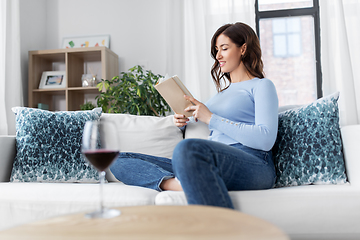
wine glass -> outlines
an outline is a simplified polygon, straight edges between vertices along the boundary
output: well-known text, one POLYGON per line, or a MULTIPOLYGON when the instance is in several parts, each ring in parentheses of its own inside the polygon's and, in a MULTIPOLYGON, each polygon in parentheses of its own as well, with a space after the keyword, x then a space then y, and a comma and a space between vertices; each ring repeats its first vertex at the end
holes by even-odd
POLYGON ((105 177, 105 170, 107 170, 111 164, 117 157, 119 154, 119 145, 117 139, 116 133, 114 133, 115 129, 115 124, 108 120, 101 119, 98 121, 86 121, 84 128, 82 142, 82 152, 85 157, 92 166, 98 171, 100 180, 100 209, 94 212, 89 213, 84 216, 91 218, 111 218, 120 215, 120 211, 115 209, 108 209, 104 207, 103 202, 103 188, 105 177))

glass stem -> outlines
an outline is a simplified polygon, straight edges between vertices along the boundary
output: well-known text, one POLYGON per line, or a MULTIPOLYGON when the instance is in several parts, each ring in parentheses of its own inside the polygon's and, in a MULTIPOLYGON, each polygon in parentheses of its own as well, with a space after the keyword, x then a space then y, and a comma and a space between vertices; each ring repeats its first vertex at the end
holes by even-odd
POLYGON ((105 179, 105 173, 106 175, 105 171, 101 171, 100 173, 99 171, 100 187, 100 212, 103 213, 104 211, 103 196, 103 187, 105 179))

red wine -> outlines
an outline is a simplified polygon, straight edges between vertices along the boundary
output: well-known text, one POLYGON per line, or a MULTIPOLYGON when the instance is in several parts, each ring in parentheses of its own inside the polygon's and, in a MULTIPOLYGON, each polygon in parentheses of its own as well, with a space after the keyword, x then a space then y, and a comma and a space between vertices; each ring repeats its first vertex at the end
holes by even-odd
POLYGON ((104 150, 101 149, 97 150, 90 150, 84 151, 84 154, 87 159, 94 167, 100 171, 105 171, 119 154, 119 151, 108 150, 104 150))

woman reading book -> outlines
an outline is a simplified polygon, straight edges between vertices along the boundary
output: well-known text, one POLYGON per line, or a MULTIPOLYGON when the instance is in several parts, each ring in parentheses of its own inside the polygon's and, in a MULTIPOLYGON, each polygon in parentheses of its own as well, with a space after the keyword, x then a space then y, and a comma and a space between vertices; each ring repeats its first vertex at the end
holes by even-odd
MULTIPOLYGON (((274 84, 264 77, 259 40, 252 28, 242 23, 222 25, 215 33, 211 41, 211 54, 215 61, 211 71, 218 93, 205 104, 191 97, 183 96, 196 105, 189 107, 184 111, 193 111, 193 119, 207 124, 211 132, 208 140, 198 139, 186 139, 180 142, 175 148, 172 160, 139 154, 132 155, 122 154, 110 170, 120 180, 127 184, 142 186, 160 190, 183 190, 189 204, 208 205, 233 208, 233 204, 227 191, 268 189, 273 187, 276 177, 271 150, 276 140, 278 124, 278 99, 274 84), (136 168, 136 164, 148 164, 149 173, 146 177, 133 175, 129 169, 136 168), (130 157, 133 161, 127 163, 130 157)), ((174 114, 174 124, 179 127, 184 127, 190 119, 181 114, 174 114)))

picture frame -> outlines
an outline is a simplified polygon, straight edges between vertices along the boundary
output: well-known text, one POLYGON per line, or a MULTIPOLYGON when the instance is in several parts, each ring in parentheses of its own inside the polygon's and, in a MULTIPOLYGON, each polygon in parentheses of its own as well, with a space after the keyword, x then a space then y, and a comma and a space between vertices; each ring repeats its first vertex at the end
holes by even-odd
POLYGON ((110 35, 92 35, 88 36, 76 36, 64 37, 62 43, 62 48, 76 48, 91 47, 95 47, 104 46, 108 48, 110 48, 110 35))
POLYGON ((42 74, 41 80, 39 85, 39 89, 48 89, 61 88, 65 88, 66 86, 66 75, 65 71, 44 71, 42 74))

